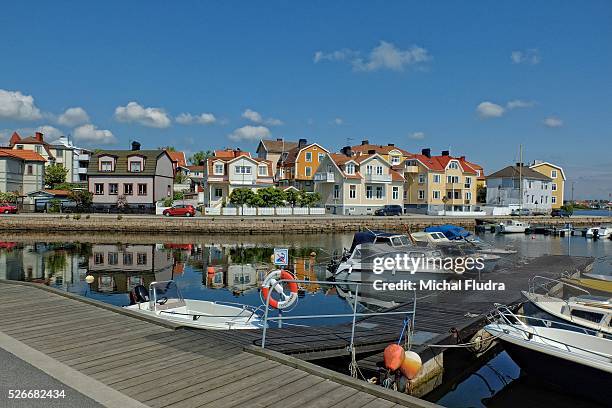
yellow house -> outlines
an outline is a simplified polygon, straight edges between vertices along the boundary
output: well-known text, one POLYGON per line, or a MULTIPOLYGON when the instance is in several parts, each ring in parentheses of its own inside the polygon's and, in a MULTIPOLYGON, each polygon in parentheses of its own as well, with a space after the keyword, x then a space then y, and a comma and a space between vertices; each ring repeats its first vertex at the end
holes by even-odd
POLYGON ((464 157, 451 157, 448 151, 444 151, 438 156, 432 156, 429 149, 423 149, 422 154, 413 154, 406 159, 403 169, 405 181, 404 192, 404 205, 406 212, 416 212, 437 215, 475 211, 477 190, 478 173, 464 157))
POLYGON ((559 208, 563 205, 564 199, 564 185, 566 178, 563 168, 557 165, 539 160, 535 160, 530 168, 552 179, 552 193, 551 197, 552 201, 552 209, 559 208))
POLYGON ((284 159, 282 156, 278 167, 279 171, 278 179, 281 186, 291 186, 308 191, 313 191, 314 187, 313 181, 315 172, 316 172, 322 159, 327 156, 328 152, 325 148, 315 143, 307 144, 306 139, 300 139, 297 146, 289 151, 284 159))
MULTIPOLYGON (((411 153, 398 147, 391 143, 384 145, 369 144, 369 140, 363 140, 360 145, 350 146, 350 152, 356 156, 378 154, 393 166, 402 164, 404 161, 411 153)), ((342 152, 346 154, 347 147, 345 147, 342 152)))

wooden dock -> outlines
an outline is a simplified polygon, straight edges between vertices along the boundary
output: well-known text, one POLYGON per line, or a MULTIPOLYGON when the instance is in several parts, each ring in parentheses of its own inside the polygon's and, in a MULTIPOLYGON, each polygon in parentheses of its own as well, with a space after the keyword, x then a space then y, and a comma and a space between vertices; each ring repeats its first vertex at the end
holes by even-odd
MULTIPOLYGON (((76 371, 79 375, 145 406, 156 407, 265 407, 275 405, 282 401, 283 407, 377 407, 386 408, 403 406, 416 407, 431 407, 435 405, 422 400, 382 388, 283 354, 251 346, 243 346, 247 336, 235 336, 238 332, 221 332, 185 330, 171 324, 161 324, 117 307, 34 284, 0 281, 0 339, 7 339, 52 359, 57 367, 66 367, 64 371, 76 371)), ((87 395, 88 390, 72 387, 87 395)), ((121 406, 105 401, 106 406, 121 406)))

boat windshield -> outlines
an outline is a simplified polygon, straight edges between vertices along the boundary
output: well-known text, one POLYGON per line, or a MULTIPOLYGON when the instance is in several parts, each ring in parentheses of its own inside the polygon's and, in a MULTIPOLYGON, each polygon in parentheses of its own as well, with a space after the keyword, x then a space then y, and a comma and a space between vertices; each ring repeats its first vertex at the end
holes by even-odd
POLYGON ((184 307, 186 304, 175 282, 171 280, 167 281, 152 282, 150 285, 150 295, 151 293, 150 306, 151 310, 159 311, 184 307))

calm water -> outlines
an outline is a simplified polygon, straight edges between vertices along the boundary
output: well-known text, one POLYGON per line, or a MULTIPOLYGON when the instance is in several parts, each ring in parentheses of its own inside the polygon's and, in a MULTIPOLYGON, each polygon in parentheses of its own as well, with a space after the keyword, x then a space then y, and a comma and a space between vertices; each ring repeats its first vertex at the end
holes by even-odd
MULTIPOLYGON (((0 279, 26 280, 40 283, 120 306, 128 304, 128 293, 135 285, 142 284, 146 286, 152 281, 174 279, 186 298, 229 301, 257 306, 261 304, 258 288, 264 276, 272 269, 271 258, 274 247, 289 247, 292 267, 300 279, 323 280, 327 279, 325 266, 332 254, 350 246, 353 234, 315 235, 209 236, 140 236, 111 234, 83 235, 5 234, 0 243, 0 279), (90 286, 85 283, 86 275, 93 275, 94 281, 90 286)), ((559 406, 569 402, 576 407, 580 402, 567 397, 559 398, 558 393, 549 394, 538 385, 534 385, 519 378, 520 370, 503 351, 436 400, 443 405, 454 407, 512 406, 521 403, 524 407, 537 400, 533 395, 545 396, 559 406)), ((612 275, 612 240, 593 241, 580 237, 562 238, 539 235, 498 235, 487 233, 480 237, 496 246, 514 248, 519 252, 503 261, 512 263, 546 254, 569 254, 579 256, 591 256, 596 259, 593 273, 612 275)), ((291 315, 321 313, 351 313, 351 307, 334 286, 313 284, 304 285, 302 295, 291 315)), ((377 309, 381 304, 361 303, 360 310, 377 309)), ((314 324, 334 324, 348 319, 314 321, 314 324)))

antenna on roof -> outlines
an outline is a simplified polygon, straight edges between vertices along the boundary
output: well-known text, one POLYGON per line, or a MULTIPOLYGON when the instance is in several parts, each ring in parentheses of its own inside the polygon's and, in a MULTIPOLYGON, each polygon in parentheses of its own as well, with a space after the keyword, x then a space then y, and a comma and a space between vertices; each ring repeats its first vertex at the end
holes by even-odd
POLYGON ((348 137, 347 136, 346 141, 347 146, 349 146, 351 141, 354 139, 350 137, 348 137))

